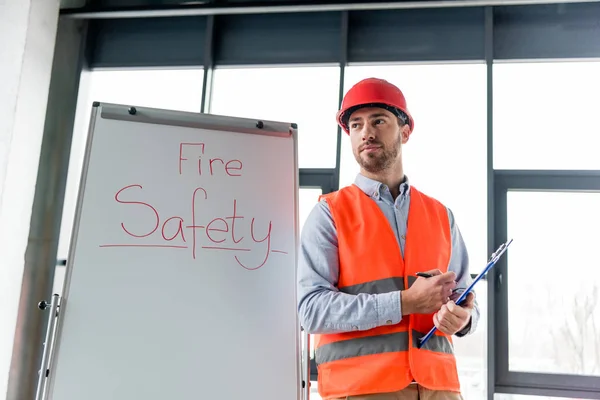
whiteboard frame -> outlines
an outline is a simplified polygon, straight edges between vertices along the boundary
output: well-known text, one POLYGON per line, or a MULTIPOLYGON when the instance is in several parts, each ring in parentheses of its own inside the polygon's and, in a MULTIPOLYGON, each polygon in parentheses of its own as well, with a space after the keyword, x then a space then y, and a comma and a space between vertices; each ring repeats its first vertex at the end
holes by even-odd
MULTIPOLYGON (((170 110, 93 101, 81 173, 66 265, 62 295, 60 297, 60 309, 57 314, 56 331, 51 344, 50 359, 46 379, 42 382, 43 390, 38 389, 43 399, 52 398, 55 380, 53 372, 56 368, 56 356, 60 350, 63 326, 61 317, 67 312, 69 290, 80 225, 81 213, 87 180, 87 176, 93 144, 96 121, 100 118, 159 125, 175 126, 211 130, 289 138, 293 141, 294 183, 294 238, 295 254, 294 263, 295 271, 294 276, 297 281, 299 234, 299 178, 298 155, 298 131, 297 124, 277 121, 170 110)), ((308 340, 302 346, 302 337, 304 333, 297 317, 295 317, 296 339, 297 400, 308 400, 310 395, 310 357, 308 340)), ((297 304, 297 290, 293 292, 294 304, 297 304)))

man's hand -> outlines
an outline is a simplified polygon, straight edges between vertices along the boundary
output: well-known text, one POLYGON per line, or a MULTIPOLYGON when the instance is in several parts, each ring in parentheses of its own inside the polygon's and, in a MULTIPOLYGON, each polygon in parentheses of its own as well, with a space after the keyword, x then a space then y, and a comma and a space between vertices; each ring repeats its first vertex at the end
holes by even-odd
POLYGON ((439 311, 433 316, 433 322, 437 329, 448 335, 453 335, 462 330, 467 326, 471 318, 471 312, 474 307, 474 295, 471 291, 460 306, 455 304, 454 301, 450 301, 443 305, 439 311))
POLYGON ((401 292, 401 306, 403 315, 416 314, 426 314, 433 313, 441 309, 444 304, 448 302, 453 290, 456 286, 456 274, 451 271, 442 274, 440 270, 425 271, 433 276, 429 278, 418 277, 412 286, 408 289, 401 292))

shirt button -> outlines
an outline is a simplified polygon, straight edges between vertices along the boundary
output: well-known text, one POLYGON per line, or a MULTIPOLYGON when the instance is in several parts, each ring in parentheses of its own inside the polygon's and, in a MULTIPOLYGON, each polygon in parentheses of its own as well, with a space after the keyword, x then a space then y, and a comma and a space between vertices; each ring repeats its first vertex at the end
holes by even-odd
POLYGON ((389 325, 393 323, 392 322, 391 320, 387 320, 386 323, 387 324, 389 325))
POLYGON ((358 327, 356 326, 352 326, 353 331, 354 330, 358 330, 358 327))
POLYGON ((405 235, 401 235, 401 239, 404 240, 406 239, 405 235))

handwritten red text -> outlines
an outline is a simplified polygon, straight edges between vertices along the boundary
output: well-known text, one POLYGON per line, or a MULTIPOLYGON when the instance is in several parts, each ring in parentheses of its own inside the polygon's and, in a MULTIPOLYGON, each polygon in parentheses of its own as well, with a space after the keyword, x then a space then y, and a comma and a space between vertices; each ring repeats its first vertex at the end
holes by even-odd
POLYGON ((160 242, 153 244, 105 244, 100 247, 142 247, 191 248, 192 258, 196 259, 200 249, 207 251, 224 251, 236 253, 233 258, 240 266, 248 270, 256 270, 265 265, 272 253, 288 253, 272 248, 271 235, 273 227, 272 221, 265 222, 258 221, 256 217, 248 219, 239 213, 237 199, 232 199, 231 212, 226 215, 219 217, 203 219, 201 215, 207 215, 203 211, 211 209, 210 196, 204 188, 198 187, 193 190, 190 197, 190 220, 187 224, 183 217, 176 215, 163 219, 156 207, 145 201, 139 200, 144 197, 143 188, 141 184, 133 184, 124 187, 116 192, 114 199, 118 203, 131 208, 130 215, 135 215, 129 223, 121 222, 120 227, 127 237, 139 239, 144 238, 156 238, 160 242), (137 223, 134 229, 132 220, 139 221, 141 215, 145 215, 147 223, 143 224, 137 223), (257 250, 260 257, 251 257, 257 250), (242 256, 243 252, 251 256, 242 256), (135 210, 135 214, 131 214, 135 210))
MULTIPOLYGON (((193 163, 193 167, 196 173, 201 176, 213 176, 224 173, 229 176, 236 177, 241 177, 243 165, 241 161, 236 159, 231 159, 227 161, 219 157, 203 157, 205 152, 205 143, 179 143, 179 175, 183 174, 184 164, 193 163)), ((191 164, 186 170, 192 166, 191 164)))

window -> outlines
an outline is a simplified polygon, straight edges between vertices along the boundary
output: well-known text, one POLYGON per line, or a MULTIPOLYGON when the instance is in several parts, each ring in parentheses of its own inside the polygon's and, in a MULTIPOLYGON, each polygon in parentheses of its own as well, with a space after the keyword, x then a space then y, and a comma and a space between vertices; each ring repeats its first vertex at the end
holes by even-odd
POLYGON ((596 278, 599 267, 595 247, 600 240, 600 212, 598 208, 600 193, 509 191, 507 195, 507 221, 508 237, 515 239, 508 254, 507 284, 508 296, 509 371, 600 376, 600 281, 596 278))
POLYGON ((487 328, 488 320, 487 316, 488 298, 488 286, 486 281, 480 281, 475 287, 476 297, 480 311, 480 317, 476 331, 470 335, 462 338, 455 337, 453 339, 462 394, 465 399, 483 399, 487 398, 487 360, 486 356, 487 350, 487 328))
MULTIPOLYGON (((89 125, 92 103, 94 101, 178 110, 183 111, 199 112, 201 105, 203 74, 203 69, 179 69, 175 70, 123 70, 87 71, 82 74, 71 151, 59 241, 57 257, 64 260, 67 256, 71 237, 72 227, 79 187, 79 182, 89 125)), ((62 281, 64 277, 64 267, 58 267, 55 282, 55 288, 62 288, 62 281)))
POLYGON ((55 271, 52 294, 59 294, 59 295, 63 293, 65 279, 66 271, 66 266, 56 266, 55 271))
MULTIPOLYGON (((452 209, 468 248, 471 261, 471 273, 480 273, 487 261, 487 238, 486 111, 486 67, 482 64, 450 64, 438 65, 356 66, 347 68, 344 85, 346 91, 355 83, 364 78, 375 76, 385 79, 398 86, 405 94, 410 112, 415 120, 415 129, 403 151, 405 172, 413 185, 429 195, 437 198, 452 209)), ((465 398, 485 398, 487 374, 486 347, 487 323, 487 283, 483 281, 476 286, 477 299, 481 310, 481 318, 476 333, 455 340, 458 367, 465 398)), ((351 184, 359 170, 354 158, 348 136, 343 133, 342 140, 340 175, 340 186, 351 184)))
POLYGON ((275 67, 253 68, 219 68, 215 69, 210 112, 216 114, 298 123, 298 160, 300 168, 335 168, 336 161, 337 127, 335 117, 338 105, 340 68, 336 67, 275 67))
POLYGON ((310 394, 309 396, 310 400, 323 400, 318 392, 318 382, 316 381, 312 381, 311 383, 310 390, 310 394))
POLYGON ((509 394, 505 394, 495 393, 494 396, 494 400, 572 400, 572 398, 564 398, 544 396, 525 395, 509 394))
POLYGON ((597 150, 600 146, 600 136, 596 119, 597 107, 597 94, 600 89, 600 77, 597 72, 600 67, 600 62, 563 62, 537 63, 503 63, 494 65, 494 169, 600 169, 600 159, 597 155, 597 150))
POLYGON ((300 232, 308 216, 314 207, 318 202, 318 197, 322 194, 322 190, 319 188, 307 188, 301 187, 299 190, 298 205, 299 211, 299 224, 300 232))
MULTIPOLYGON (((318 201, 318 197, 322 194, 321 188, 309 188, 301 187, 299 191, 299 222, 300 232, 308 216, 318 201)), ((311 388, 310 396, 311 400, 321 400, 317 390, 318 386, 316 381, 310 382, 311 388)), ((314 343, 311 339, 309 348, 310 358, 314 360, 314 343)), ((304 336, 302 336, 302 346, 305 346, 304 336)))

